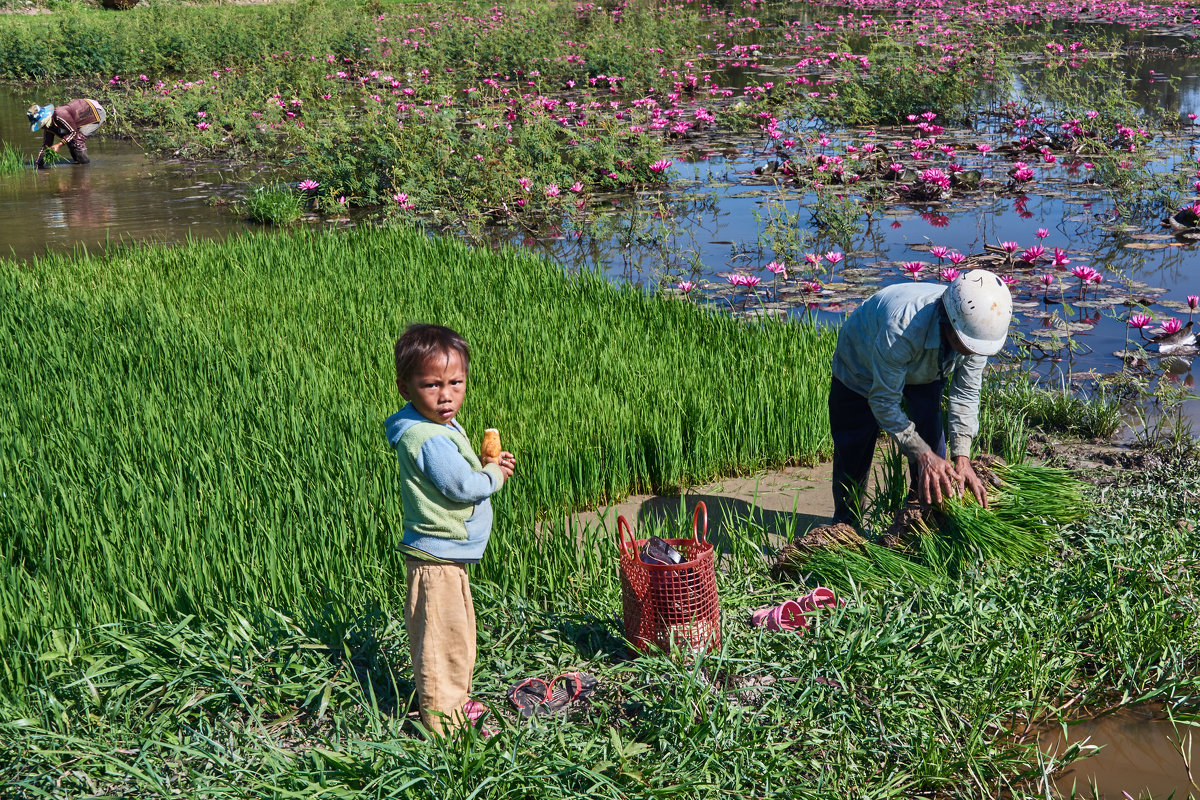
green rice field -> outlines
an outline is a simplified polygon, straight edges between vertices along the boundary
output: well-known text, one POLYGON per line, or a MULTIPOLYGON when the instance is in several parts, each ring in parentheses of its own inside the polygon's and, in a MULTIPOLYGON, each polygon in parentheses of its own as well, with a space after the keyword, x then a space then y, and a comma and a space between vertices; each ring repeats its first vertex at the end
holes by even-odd
POLYGON ((129 249, 93 257, 60 257, 0 267, 1 419, 21 421, 0 447, 0 526, 6 532, 0 564, 0 636, 20 645, 2 664, 5 695, 28 683, 39 646, 51 631, 252 604, 305 614, 329 602, 359 604, 399 591, 401 514, 395 462, 381 431, 384 418, 402 404, 394 385, 391 344, 409 321, 436 321, 461 330, 473 347, 470 391, 460 420, 475 437, 496 426, 520 460, 519 474, 497 501, 498 523, 480 579, 530 598, 578 592, 612 570, 610 561, 551 525, 537 538, 536 524, 640 490, 662 490, 756 468, 814 461, 829 453, 825 397, 834 331, 778 323, 746 324, 678 300, 653 298, 585 274, 566 279, 551 263, 509 251, 495 253, 409 231, 376 230, 337 235, 306 232, 164 248, 129 249))

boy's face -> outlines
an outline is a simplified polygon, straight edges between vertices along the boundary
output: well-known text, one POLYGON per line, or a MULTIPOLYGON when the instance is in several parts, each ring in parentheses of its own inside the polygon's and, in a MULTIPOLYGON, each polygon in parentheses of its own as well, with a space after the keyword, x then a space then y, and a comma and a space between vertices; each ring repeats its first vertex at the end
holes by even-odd
POLYGON ((402 397, 413 404, 414 408, 426 419, 439 424, 446 424, 452 421, 464 403, 467 373, 460 354, 451 351, 443 355, 435 356, 423 364, 406 380, 397 380, 397 386, 402 397))

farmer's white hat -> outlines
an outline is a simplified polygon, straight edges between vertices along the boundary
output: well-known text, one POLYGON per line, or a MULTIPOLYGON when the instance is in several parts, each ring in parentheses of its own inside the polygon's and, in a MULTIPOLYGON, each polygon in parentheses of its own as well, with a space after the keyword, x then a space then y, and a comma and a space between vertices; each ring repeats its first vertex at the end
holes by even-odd
POLYGON ((1004 345, 1012 315, 1012 299, 1007 285, 997 276, 988 270, 974 269, 960 275, 953 280, 943 295, 943 301, 950 324, 965 347, 973 353, 988 356, 996 354, 1004 345))

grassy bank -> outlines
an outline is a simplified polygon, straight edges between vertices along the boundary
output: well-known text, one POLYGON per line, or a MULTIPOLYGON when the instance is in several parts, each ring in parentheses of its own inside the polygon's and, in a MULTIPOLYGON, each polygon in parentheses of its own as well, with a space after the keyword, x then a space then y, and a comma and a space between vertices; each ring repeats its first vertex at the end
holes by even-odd
POLYGON ((474 346, 470 393, 460 420, 475 438, 494 425, 520 459, 520 475, 498 501, 495 541, 479 577, 504 591, 532 598, 584 595, 612 566, 563 530, 535 540, 533 524, 565 510, 612 500, 632 491, 669 488, 755 468, 815 460, 829 452, 825 401, 834 332, 777 323, 747 324, 676 299, 655 299, 588 274, 566 279, 554 264, 509 251, 495 253, 395 229, 333 234, 262 235, 168 249, 131 249, 91 258, 58 257, 0 267, 0 368, 4 375, 0 419, 9 420, 0 454, 0 553, 0 636, 19 645, 2 664, 5 693, 30 682, 32 665, 50 633, 177 611, 202 614, 241 603, 308 613, 330 601, 361 607, 393 593, 403 565, 393 550, 402 524, 394 458, 382 436, 382 420, 402 404, 393 385, 392 342, 409 321, 432 320, 460 329, 474 346))
MULTIPOLYGON (((118 793, 144 797, 284 796, 329 797, 765 797, 862 798, 1048 796, 1047 778, 1061 763, 1039 761, 1022 736, 1030 722, 1144 700, 1164 701, 1177 715, 1195 717, 1200 668, 1200 531, 1184 522, 1196 515, 1196 478, 1148 475, 1134 487, 1097 493, 1092 517, 1068 533, 1060 549, 1020 570, 981 570, 937 586, 852 593, 849 606, 820 620, 806 636, 757 631, 745 623, 751 609, 797 595, 799 589, 767 583, 760 560, 734 554, 720 578, 724 616, 723 651, 689 667, 652 657, 623 660, 615 569, 612 565, 584 599, 541 604, 482 583, 477 594, 481 632, 475 694, 501 708, 505 687, 520 677, 582 668, 599 676, 600 691, 590 709, 570 720, 519 724, 507 716, 493 739, 434 745, 415 736, 407 709, 411 692, 398 586, 370 606, 339 606, 322 618, 294 621, 258 607, 201 621, 171 615, 48 639, 42 646, 46 675, 20 713, 7 706, 0 741, 0 776, 17 798, 118 793)), ((761 544, 761 531, 742 526, 732 535, 744 544, 761 544)))

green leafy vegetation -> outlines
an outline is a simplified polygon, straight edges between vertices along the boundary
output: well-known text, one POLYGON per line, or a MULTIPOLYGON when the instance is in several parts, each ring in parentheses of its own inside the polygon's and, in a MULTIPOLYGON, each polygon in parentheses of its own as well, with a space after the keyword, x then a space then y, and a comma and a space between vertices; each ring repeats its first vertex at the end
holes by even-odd
POLYGON ((411 231, 387 229, 324 234, 257 235, 167 249, 129 249, 94 258, 51 257, 28 266, 6 262, 0 278, 0 364, 6 376, 0 418, 20 421, 0 449, 0 528, 5 532, 0 571, 0 636, 21 646, 0 668, 4 693, 31 682, 34 656, 51 630, 79 631, 101 623, 251 604, 309 614, 330 600, 359 606, 395 591, 404 560, 394 551, 402 521, 394 455, 383 438, 382 421, 402 404, 393 384, 392 343, 409 321, 436 321, 461 330, 473 347, 470 393, 460 420, 474 437, 495 426, 520 459, 520 474, 497 500, 497 524, 488 558, 477 573, 501 591, 527 597, 577 597, 612 570, 599 548, 578 548, 575 532, 559 529, 563 512, 650 490, 669 490, 737 472, 819 459, 830 453, 825 409, 833 331, 780 323, 747 324, 677 299, 657 299, 590 274, 567 278, 551 263, 510 251, 494 253, 411 231))
MULTIPOLYGON (((14 798, 125 793, 140 796, 278 795, 467 798, 480 793, 532 797, 720 798, 724 797, 903 798, 926 794, 960 798, 1046 797, 1049 778, 1065 761, 1038 756, 1031 747, 1040 726, 1079 706, 1095 710, 1135 701, 1162 701, 1180 719, 1196 718, 1200 668, 1200 532, 1174 522, 1193 513, 1197 479, 1157 474, 1095 496, 1089 521, 1066 532, 1064 552, 1044 555, 1018 569, 983 567, 958 580, 923 586, 893 582, 843 593, 850 605, 815 619, 805 636, 749 628, 750 611, 805 591, 767 581, 759 557, 726 556, 718 574, 723 610, 722 650, 691 664, 656 655, 625 660, 615 566, 596 579, 585 594, 538 602, 480 581, 475 590, 481 636, 474 694, 502 711, 506 686, 519 678, 581 668, 598 676, 600 689, 591 705, 569 718, 520 722, 504 711, 496 737, 431 743, 414 734, 399 581, 364 605, 335 603, 309 618, 258 607, 194 618, 169 614, 45 637, 38 647, 46 677, 19 711, 7 705, 0 737, 0 777, 14 798)), ((736 541, 761 547, 767 533, 735 522, 726 532, 736 541)), ((675 527, 657 527, 660 536, 680 535, 675 527)))

